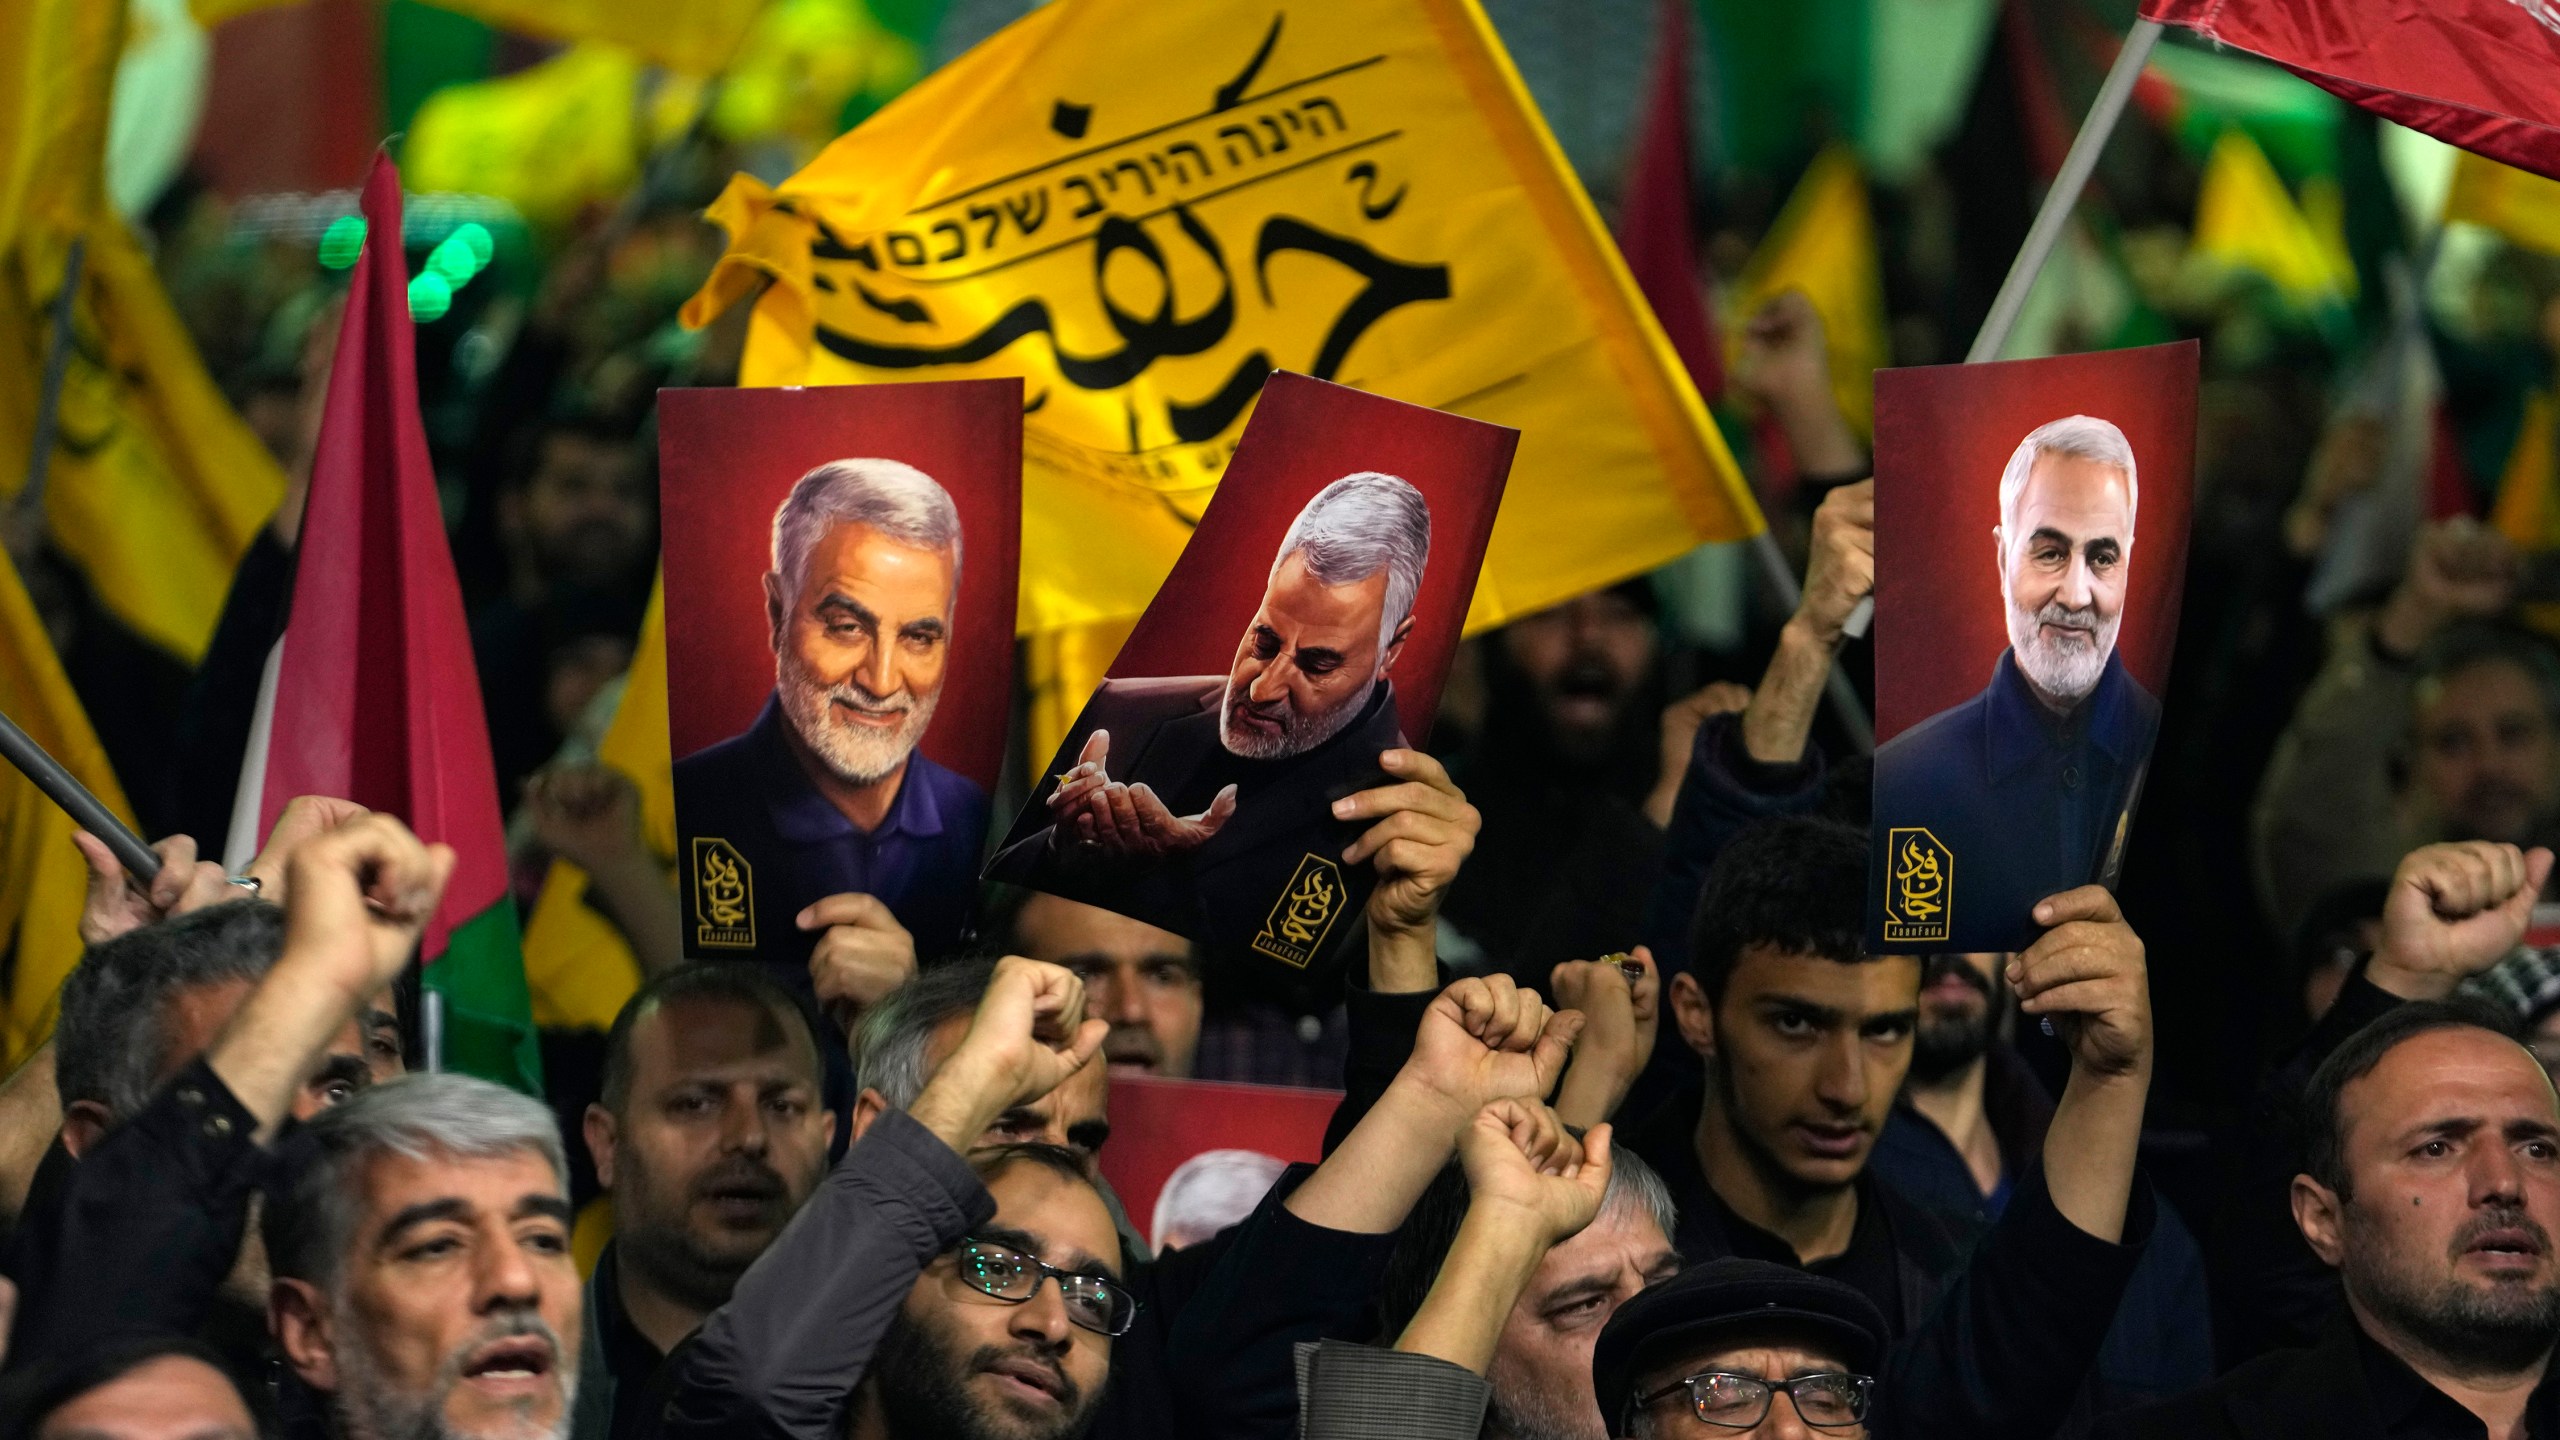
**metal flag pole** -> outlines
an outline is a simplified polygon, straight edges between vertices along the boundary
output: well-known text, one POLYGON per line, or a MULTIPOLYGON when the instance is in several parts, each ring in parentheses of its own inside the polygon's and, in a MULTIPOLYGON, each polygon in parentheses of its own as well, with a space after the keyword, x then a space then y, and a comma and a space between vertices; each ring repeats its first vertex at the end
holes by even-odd
POLYGON ((161 859, 78 780, 7 715, 0 712, 0 753, 80 826, 107 844, 130 875, 146 885, 159 874, 161 859))
MULTIPOLYGON (((2128 34, 2032 223, 2029 231, 1964 360, 1967 365, 1995 360, 2017 324, 2036 279, 2062 235, 2102 151, 2127 106, 2133 87, 2162 33, 2161 22, 2138 18, 2128 34)), ((1865 633, 1873 618, 1872 600, 1862 601, 1843 627, 1852 636, 1865 633)))

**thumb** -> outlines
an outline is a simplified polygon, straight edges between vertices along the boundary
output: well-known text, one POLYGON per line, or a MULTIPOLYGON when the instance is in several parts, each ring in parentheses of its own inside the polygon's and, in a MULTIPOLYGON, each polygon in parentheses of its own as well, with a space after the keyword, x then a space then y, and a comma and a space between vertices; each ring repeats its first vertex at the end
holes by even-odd
POLYGON ((1605 1121, 1592 1127, 1586 1132, 1582 1144, 1582 1166, 1580 1178, 1595 1192, 1604 1194, 1613 1163, 1613 1127, 1605 1121))
POLYGON ((1066 1053, 1071 1062, 1070 1073, 1079 1070, 1095 1056, 1108 1036, 1110 1024, 1107 1020, 1097 1017, 1084 1020, 1079 1027, 1073 1041, 1066 1053))
POLYGON ((1219 791, 1204 814, 1201 823, 1203 828, 1213 833, 1220 828, 1233 814, 1237 808, 1237 786, 1231 783, 1219 791))
POLYGON ((124 878, 123 868, 105 843, 85 830, 75 830, 71 839, 82 855, 90 873, 90 888, 93 893, 116 884, 124 878))
POLYGON ((1078 755, 1078 764, 1087 764, 1107 761, 1110 739, 1109 732, 1104 729, 1097 729, 1089 736, 1078 755))
POLYGON ((2549 848, 2537 847, 2526 855, 2526 881, 2498 907, 2500 916, 2508 923, 2520 927, 2529 925, 2532 910, 2539 902, 2543 889, 2553 867, 2553 853, 2549 848))
POLYGON ((1552 1016, 1542 1031, 1531 1052, 1533 1069, 1540 1082, 1542 1095, 1562 1072, 1575 1044, 1586 1025, 1586 1017, 1579 1010, 1563 1010, 1552 1016))

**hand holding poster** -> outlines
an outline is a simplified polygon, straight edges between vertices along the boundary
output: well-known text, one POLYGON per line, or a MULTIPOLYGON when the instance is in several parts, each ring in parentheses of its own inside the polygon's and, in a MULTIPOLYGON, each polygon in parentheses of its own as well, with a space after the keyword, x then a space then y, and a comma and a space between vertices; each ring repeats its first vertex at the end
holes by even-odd
POLYGON ((703 958, 759 958, 800 977, 817 934, 798 922, 805 908, 828 896, 858 892, 879 898, 929 957, 954 942, 972 904, 1009 705, 1019 532, 1020 383, 997 380, 779 390, 671 390, 662 393, 662 479, 670 724, 687 954, 703 958))
POLYGON ((1340 857, 1365 826, 1333 817, 1333 801, 1389 782, 1377 756, 1427 729, 1470 598, 1518 433, 1286 373, 1270 379, 1221 488, 1167 581, 1077 719, 989 869, 989 876, 1101 906, 1201 941, 1211 966, 1265 994, 1329 988, 1374 880, 1340 857))
POLYGON ((2036 902, 2092 881, 2113 886, 2156 732, 2174 638, 2191 500, 2198 350, 2190 342, 2038 360, 1877 372, 1877 729, 1868 942, 1876 953, 2015 952, 2033 941, 2036 902))

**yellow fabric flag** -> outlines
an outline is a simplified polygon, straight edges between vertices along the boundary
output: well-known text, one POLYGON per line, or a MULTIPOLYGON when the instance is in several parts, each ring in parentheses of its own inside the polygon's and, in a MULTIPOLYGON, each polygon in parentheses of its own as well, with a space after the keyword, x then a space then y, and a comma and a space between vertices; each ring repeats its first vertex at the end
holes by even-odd
POLYGON ((2466 152, 2458 152, 2445 210, 2445 219, 2467 221, 2497 230, 2513 243, 2548 254, 2560 255, 2560 182, 2466 152))
POLYGON ((628 52, 607 45, 581 44, 512 75, 440 88, 419 107, 400 150, 404 183, 410 190, 475 192, 507 199, 537 225, 567 220, 590 200, 619 195, 639 178, 644 142, 639 105, 642 64, 628 52))
POLYGON ((73 310, 73 335, 44 500, 51 542, 80 567, 101 603, 142 637, 190 663, 202 655, 239 556, 281 499, 285 481, 277 465, 213 385, 132 231, 105 200, 101 179, 109 91, 123 42, 122 0, 32 0, 7 9, 0 33, 34 47, 1 53, 0 169, 0 347, 0 493, 12 500, 25 481, 24 459, 33 444, 55 301, 74 239, 87 242, 73 310))
POLYGON ((2287 301, 2306 307, 2343 302, 2357 294, 2358 280, 2343 241, 2343 201, 2318 203, 2327 223, 2317 223, 2294 199, 2255 140, 2237 126, 2225 129, 2209 154, 2201 184, 2189 255, 2213 267, 2252 271, 2265 277, 2287 301))
MULTIPOLYGON (((2500 481, 2489 523, 2521 552, 2532 556, 2560 550, 2560 395, 2547 388, 2527 394, 2516 439, 2500 481)), ((2530 603, 2519 606, 2520 619, 2547 634, 2560 635, 2560 604, 2530 603)))
MULTIPOLYGON (((535 1023, 544 1028, 606 1028, 640 983, 639 963, 621 932, 586 901, 587 874, 565 860, 554 860, 523 936, 522 950, 535 1023)), ((643 839, 651 852, 672 867, 676 844, 667 701, 662 581, 652 596, 613 722, 599 745, 597 760, 630 776, 640 789, 643 839)))
POLYGON ((1700 542, 1753 534, 1762 522, 1722 440, 1473 0, 1306 0, 1281 14, 1238 4, 1057 0, 923 80, 775 191, 741 175, 710 211, 732 244, 685 318, 700 326, 769 277, 750 322, 742 383, 798 385, 1003 376, 1026 378, 1022 628, 1027 634, 1130 616, 1144 609, 1207 502, 1267 373, 1284 368, 1521 429, 1522 438, 1468 622, 1479 629, 1661 564, 1700 542))
MULTIPOLYGON (((82 956, 78 928, 88 872, 71 839, 75 822, 12 767, 0 765, 0 940, 13 954, 13 976, 5 1003, 0 1005, 0 1068, 12 1068, 51 1032, 60 985, 82 956)), ((0 708, 129 826, 130 808, 12 563, 0 553, 0 708)))
MULTIPOLYGON (((711 74, 726 66, 767 0, 426 0, 429 4, 526 36, 567 41, 602 41, 628 48, 653 63, 688 74, 711 74)), ((207 29, 235 16, 296 2, 300 0, 189 0, 196 21, 207 29)))
POLYGON ((1764 305, 1789 289, 1803 292, 1822 319, 1829 351, 1834 399, 1860 436, 1873 433, 1873 372, 1890 360, 1880 261, 1866 181, 1853 149, 1836 143, 1816 156, 1731 291, 1725 327, 1729 368, 1739 364, 1740 343, 1749 319, 1764 305))

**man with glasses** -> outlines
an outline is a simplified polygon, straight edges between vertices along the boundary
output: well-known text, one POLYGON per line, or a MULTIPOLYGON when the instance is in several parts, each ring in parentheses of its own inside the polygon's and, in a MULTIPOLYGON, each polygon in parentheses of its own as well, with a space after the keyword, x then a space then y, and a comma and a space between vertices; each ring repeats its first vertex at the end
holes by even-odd
POLYGON ((661 1433, 671 1437, 917 1440, 986 1435, 1018 1440, 1064 1440, 1084 1433, 1109 1377, 1113 1333, 1125 1332, 1135 1313, 1119 1286, 1118 1237, 1109 1212, 1077 1153, 1048 1145, 996 1146, 974 1163, 963 1157, 1005 1112, 1056 1089, 1098 1053, 1109 1022, 1085 1018, 1081 985, 1066 969, 1016 957, 999 962, 969 1028, 911 1105, 881 1111, 789 1227, 661 1373, 671 1382, 661 1433))
POLYGON ((1886 1321, 1870 1300, 1851 1286, 1773 1263, 1728 1256, 1649 1287, 1619 1309, 1599 1337, 1593 1360, 1594 1388, 1612 1436, 1638 1440, 1670 1440, 1674 1437, 1863 1440, 1875 1395, 1875 1373, 1886 1343, 1886 1321))

